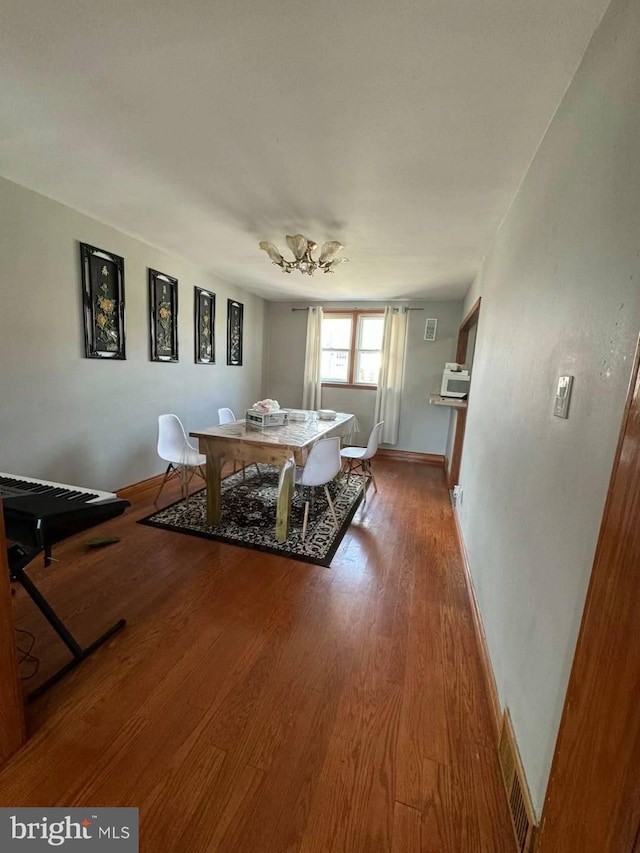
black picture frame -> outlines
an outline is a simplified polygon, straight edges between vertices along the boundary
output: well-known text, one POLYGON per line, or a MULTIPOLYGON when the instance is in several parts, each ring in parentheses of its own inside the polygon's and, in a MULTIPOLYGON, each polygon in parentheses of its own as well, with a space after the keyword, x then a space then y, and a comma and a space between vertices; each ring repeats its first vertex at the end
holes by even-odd
POLYGON ((92 358, 120 360, 126 359, 124 312, 124 258, 113 253, 84 243, 79 243, 81 266, 83 317, 85 348, 85 358, 92 358))
POLYGON ((215 294, 198 286, 194 286, 194 336, 195 346, 194 359, 196 364, 215 364, 215 326, 216 298, 215 294))
POLYGON ((178 280, 166 274, 149 268, 149 276, 150 346, 150 360, 157 362, 178 362, 178 280))
POLYGON ((227 365, 239 366, 243 365, 243 304, 228 298, 227 303, 227 365))

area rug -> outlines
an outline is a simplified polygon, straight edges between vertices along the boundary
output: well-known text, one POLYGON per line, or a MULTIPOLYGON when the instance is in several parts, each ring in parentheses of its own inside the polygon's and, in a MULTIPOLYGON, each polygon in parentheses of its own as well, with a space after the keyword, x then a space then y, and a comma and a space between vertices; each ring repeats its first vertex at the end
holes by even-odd
POLYGON ((222 501, 222 519, 219 525, 212 527, 206 523, 206 493, 203 489, 191 495, 188 501, 181 499, 142 519, 139 523, 184 534, 202 537, 260 551, 278 554, 302 561, 328 567, 362 499, 362 478, 353 475, 350 480, 341 476, 330 484, 329 488, 338 521, 336 529, 322 486, 315 489, 310 510, 306 537, 304 543, 301 538, 305 499, 311 495, 306 488, 303 493, 296 487, 292 502, 289 536, 286 542, 278 543, 275 537, 275 526, 279 467, 260 464, 258 469, 252 465, 225 478, 221 483, 222 501))

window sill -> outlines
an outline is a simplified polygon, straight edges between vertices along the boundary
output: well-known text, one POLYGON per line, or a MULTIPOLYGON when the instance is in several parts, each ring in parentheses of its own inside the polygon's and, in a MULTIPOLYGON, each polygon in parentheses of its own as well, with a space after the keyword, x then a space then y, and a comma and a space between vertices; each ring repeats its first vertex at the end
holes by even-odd
POLYGON ((329 382, 322 382, 322 388, 338 388, 354 390, 368 390, 377 391, 377 385, 363 384, 335 383, 329 382))

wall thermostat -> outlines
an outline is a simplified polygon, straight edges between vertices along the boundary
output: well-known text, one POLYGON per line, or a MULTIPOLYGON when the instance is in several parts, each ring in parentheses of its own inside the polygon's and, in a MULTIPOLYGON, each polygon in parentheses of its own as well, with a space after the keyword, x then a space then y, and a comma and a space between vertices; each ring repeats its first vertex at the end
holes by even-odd
POLYGON ((553 414, 558 417, 566 419, 568 416, 568 412, 572 386, 573 380, 573 376, 566 375, 559 377, 557 385, 553 414))

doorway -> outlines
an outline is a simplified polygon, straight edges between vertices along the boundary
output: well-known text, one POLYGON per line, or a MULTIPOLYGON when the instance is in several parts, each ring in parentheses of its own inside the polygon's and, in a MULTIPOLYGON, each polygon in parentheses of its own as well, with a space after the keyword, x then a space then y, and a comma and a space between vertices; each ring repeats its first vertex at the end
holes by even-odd
MULTIPOLYGON (((459 329, 456 351, 456 362, 460 364, 467 364, 471 372, 480 311, 481 296, 475 303, 462 322, 459 329)), ((447 475, 447 483, 449 490, 458 484, 466 424, 467 409, 452 409, 452 415, 455 419, 454 436, 451 455, 447 475)), ((472 374, 470 388, 474 379, 472 374)))

